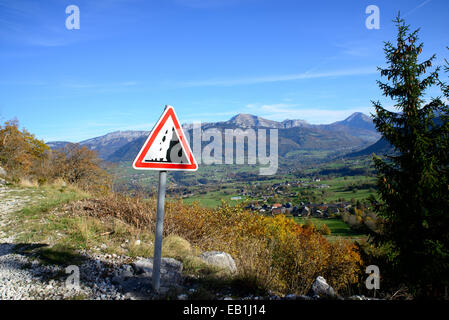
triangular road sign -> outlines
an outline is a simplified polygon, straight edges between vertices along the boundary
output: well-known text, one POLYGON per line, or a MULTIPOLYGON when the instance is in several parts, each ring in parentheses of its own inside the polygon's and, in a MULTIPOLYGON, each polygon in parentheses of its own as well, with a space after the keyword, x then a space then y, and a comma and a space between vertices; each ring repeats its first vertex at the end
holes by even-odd
POLYGON ((167 105, 162 115, 154 127, 133 163, 133 168, 140 170, 159 170, 161 171, 170 170, 195 171, 199 168, 189 146, 174 110, 172 106, 167 105))

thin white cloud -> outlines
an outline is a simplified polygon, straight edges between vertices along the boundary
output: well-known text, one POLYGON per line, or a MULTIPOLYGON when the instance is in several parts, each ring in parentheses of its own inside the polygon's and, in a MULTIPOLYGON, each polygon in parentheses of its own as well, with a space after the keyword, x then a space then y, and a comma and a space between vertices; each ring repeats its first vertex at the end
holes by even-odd
POLYGON ((77 39, 69 38, 64 38, 61 36, 58 36, 50 38, 38 37, 24 37, 23 40, 27 45, 42 47, 58 47, 65 46, 71 44, 72 44, 78 41, 77 39))
POLYGON ((22 86, 43 86, 48 85, 48 83, 43 81, 36 81, 26 80, 22 81, 12 80, 0 80, 0 85, 22 86))
POLYGON ((144 123, 133 125, 119 127, 119 129, 117 130, 124 131, 130 130, 147 131, 151 131, 155 124, 154 122, 149 122, 151 123, 144 123))
POLYGON ((88 1, 82 0, 73 4, 80 6, 81 26, 79 30, 68 30, 65 26, 65 20, 68 16, 61 5, 59 0, 38 1, 32 0, 0 0, 0 37, 1 41, 36 47, 50 48, 67 46, 81 42, 107 38, 125 34, 121 25, 130 23, 147 18, 145 10, 141 10, 140 4, 144 4, 144 0, 108 0, 88 1), (103 19, 101 25, 97 21, 102 17, 109 17, 109 19, 103 19))
POLYGON ((250 104, 246 106, 247 113, 256 113, 257 115, 271 120, 282 121, 286 119, 298 119, 305 120, 312 124, 326 124, 342 120, 346 118, 355 112, 361 112, 368 115, 374 111, 373 106, 364 106, 355 108, 345 109, 314 108, 307 108, 301 107, 297 104, 277 103, 279 104, 250 104))
POLYGON ((77 83, 78 82, 73 82, 63 83, 62 85, 63 87, 79 89, 78 88, 84 89, 85 88, 106 88, 115 87, 113 88, 120 87, 129 87, 138 85, 138 82, 134 81, 123 81, 125 82, 107 83, 85 83, 81 82, 77 83))
POLYGON ((193 117, 197 118, 198 117, 209 117, 213 116, 214 117, 221 116, 225 116, 234 115, 238 113, 238 111, 227 111, 225 112, 214 112, 196 113, 194 114, 189 116, 190 118, 193 117))
POLYGON ((179 5, 199 9, 201 9, 218 8, 232 5, 237 4, 242 1, 240 0, 175 0, 175 2, 179 5))
POLYGON ((76 132, 76 135, 72 133, 61 133, 68 131, 60 129, 61 134, 55 135, 41 135, 40 139, 42 139, 46 142, 57 141, 62 141, 79 142, 87 140, 96 137, 102 136, 115 131, 144 131, 149 132, 153 128, 155 123, 143 123, 132 125, 124 125, 121 123, 100 123, 90 122, 86 123, 80 124, 79 128, 82 128, 82 130, 74 130, 71 132, 76 132))
POLYGON ((263 83, 298 80, 320 78, 342 77, 351 76, 358 76, 378 73, 376 67, 364 67, 362 68, 350 69, 322 72, 307 72, 295 74, 268 76, 233 79, 214 79, 199 81, 188 81, 179 83, 180 86, 187 87, 219 86, 226 86, 247 85, 263 83))
POLYGON ((411 10, 406 13, 405 13, 403 17, 405 18, 406 17, 414 12, 427 4, 431 1, 433 0, 426 0, 411 10))
POLYGON ((354 57, 365 57, 376 56, 382 49, 381 47, 371 41, 363 39, 361 40, 354 40, 336 43, 335 46, 340 50, 342 54, 354 57))
POLYGON ((74 42, 77 37, 68 37, 65 26, 61 24, 60 28, 56 28, 54 10, 50 10, 55 6, 55 2, 39 3, 30 0, 20 1, 6 1, 0 0, 0 35, 3 41, 13 42, 27 45, 43 47, 57 47, 66 45, 74 42))

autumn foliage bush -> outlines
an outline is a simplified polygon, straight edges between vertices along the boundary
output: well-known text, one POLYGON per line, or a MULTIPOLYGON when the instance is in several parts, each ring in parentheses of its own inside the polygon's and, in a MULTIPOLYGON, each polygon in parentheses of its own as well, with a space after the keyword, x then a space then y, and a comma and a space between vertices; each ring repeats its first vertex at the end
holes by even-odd
MULTIPOLYGON (((164 236, 177 235, 187 240, 196 247, 202 250, 221 250, 230 253, 237 261, 240 276, 256 282, 260 287, 282 293, 292 293, 305 294, 317 276, 323 276, 337 291, 345 289, 349 285, 356 282, 361 263, 360 256, 354 245, 346 241, 329 242, 318 232, 311 228, 304 228, 291 219, 281 215, 274 217, 261 216, 244 210, 241 206, 232 207, 224 203, 216 209, 202 208, 196 204, 188 205, 179 200, 166 202, 164 229, 164 236)), ((156 203, 154 199, 144 199, 114 194, 99 200, 91 200, 78 203, 76 211, 81 210, 99 218, 113 216, 150 232, 154 231, 156 203)))
POLYGON ((329 235, 331 234, 331 230, 330 229, 326 224, 322 224, 319 229, 319 232, 323 235, 329 235))
POLYGON ((71 184, 81 187, 82 189, 98 193, 107 193, 111 187, 111 179, 108 173, 102 167, 102 161, 98 156, 96 152, 78 144, 67 144, 64 148, 57 150, 53 150, 51 156, 51 161, 52 165, 50 174, 53 179, 57 179, 59 178, 71 184))
POLYGON ((6 121, 2 127, 0 124, 0 164, 8 173, 11 179, 16 182, 25 177, 40 175, 45 171, 48 165, 47 159, 50 148, 42 141, 37 139, 25 129, 19 131, 18 120, 12 120, 10 121, 6 121))
POLYGON ((7 122, 0 126, 0 166, 4 168, 8 174, 8 178, 13 182, 26 181, 28 185, 52 183, 59 180, 63 180, 68 183, 75 185, 85 190, 106 193, 110 188, 111 180, 106 172, 102 167, 101 161, 95 152, 77 144, 68 144, 63 148, 59 150, 51 150, 43 141, 38 139, 25 129, 20 129, 18 120, 5 121, 7 122))

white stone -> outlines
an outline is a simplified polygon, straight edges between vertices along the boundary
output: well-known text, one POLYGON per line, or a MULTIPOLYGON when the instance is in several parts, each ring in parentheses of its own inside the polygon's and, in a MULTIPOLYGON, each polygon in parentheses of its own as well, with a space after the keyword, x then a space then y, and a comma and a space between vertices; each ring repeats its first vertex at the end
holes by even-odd
POLYGON ((333 298, 336 296, 334 290, 326 281, 322 276, 318 276, 313 283, 310 290, 308 294, 310 296, 317 296, 322 297, 333 298))
POLYGON ((200 256, 201 259, 208 264, 224 269, 226 269, 233 273, 237 272, 237 268, 234 260, 231 255, 225 252, 215 251, 211 251, 207 252, 203 252, 200 256))

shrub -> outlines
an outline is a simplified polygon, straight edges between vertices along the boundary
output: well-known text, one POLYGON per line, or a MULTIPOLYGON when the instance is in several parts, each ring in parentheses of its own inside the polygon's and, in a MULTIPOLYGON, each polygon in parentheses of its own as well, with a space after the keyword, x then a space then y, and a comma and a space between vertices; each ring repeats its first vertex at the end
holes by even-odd
POLYGON ((165 256, 177 258, 184 258, 192 254, 192 249, 190 244, 187 240, 175 235, 171 235, 163 239, 162 250, 163 255, 165 256))
POLYGON ((25 184, 22 181, 29 181, 29 185, 41 185, 53 182, 50 180, 62 179, 71 184, 75 184, 85 190, 97 192, 107 192, 110 188, 110 177, 101 166, 102 162, 94 151, 90 150, 86 147, 82 147, 78 144, 68 144, 64 149, 56 151, 51 151, 49 147, 42 141, 37 139, 25 129, 20 130, 18 120, 12 120, 4 123, 0 128, 0 166, 4 167, 8 173, 9 178, 12 182, 25 184))
POLYGON ((9 121, 6 121, 3 126, 0 126, 0 165, 5 168, 9 175, 11 180, 17 182, 22 178, 34 176, 39 172, 44 170, 46 166, 44 164, 48 156, 49 147, 42 141, 37 139, 25 129, 21 130, 19 128, 19 124, 17 120, 13 120, 9 121))
POLYGON ((306 229, 315 230, 315 226, 312 220, 310 219, 306 219, 305 224, 302 226, 306 229))
MULTIPOLYGON (((167 201, 165 211, 164 236, 177 235, 187 240, 191 245, 204 251, 215 250, 226 251, 234 257, 238 266, 240 276, 258 284, 263 288, 285 293, 305 294, 315 278, 321 275, 337 290, 341 290, 356 281, 361 259, 354 246, 348 242, 342 241, 329 242, 312 228, 305 228, 281 214, 274 217, 262 216, 246 211, 239 205, 232 207, 223 202, 219 208, 213 209, 201 208, 198 204, 186 205, 179 201, 167 201)), ((114 216, 145 230, 154 232, 156 204, 155 198, 147 200, 116 195, 111 195, 99 200, 79 203, 74 206, 75 211, 80 210, 97 217, 114 216)))
POLYGON ((111 179, 104 169, 101 167, 102 161, 98 156, 96 152, 78 144, 68 144, 62 149, 53 151, 51 159, 52 161, 52 173, 53 179, 62 179, 70 184, 74 184, 86 190, 106 193, 110 188, 111 179))
POLYGON ((330 229, 326 224, 322 224, 320 228, 319 229, 320 234, 325 235, 329 235, 331 234, 331 230, 330 229))

